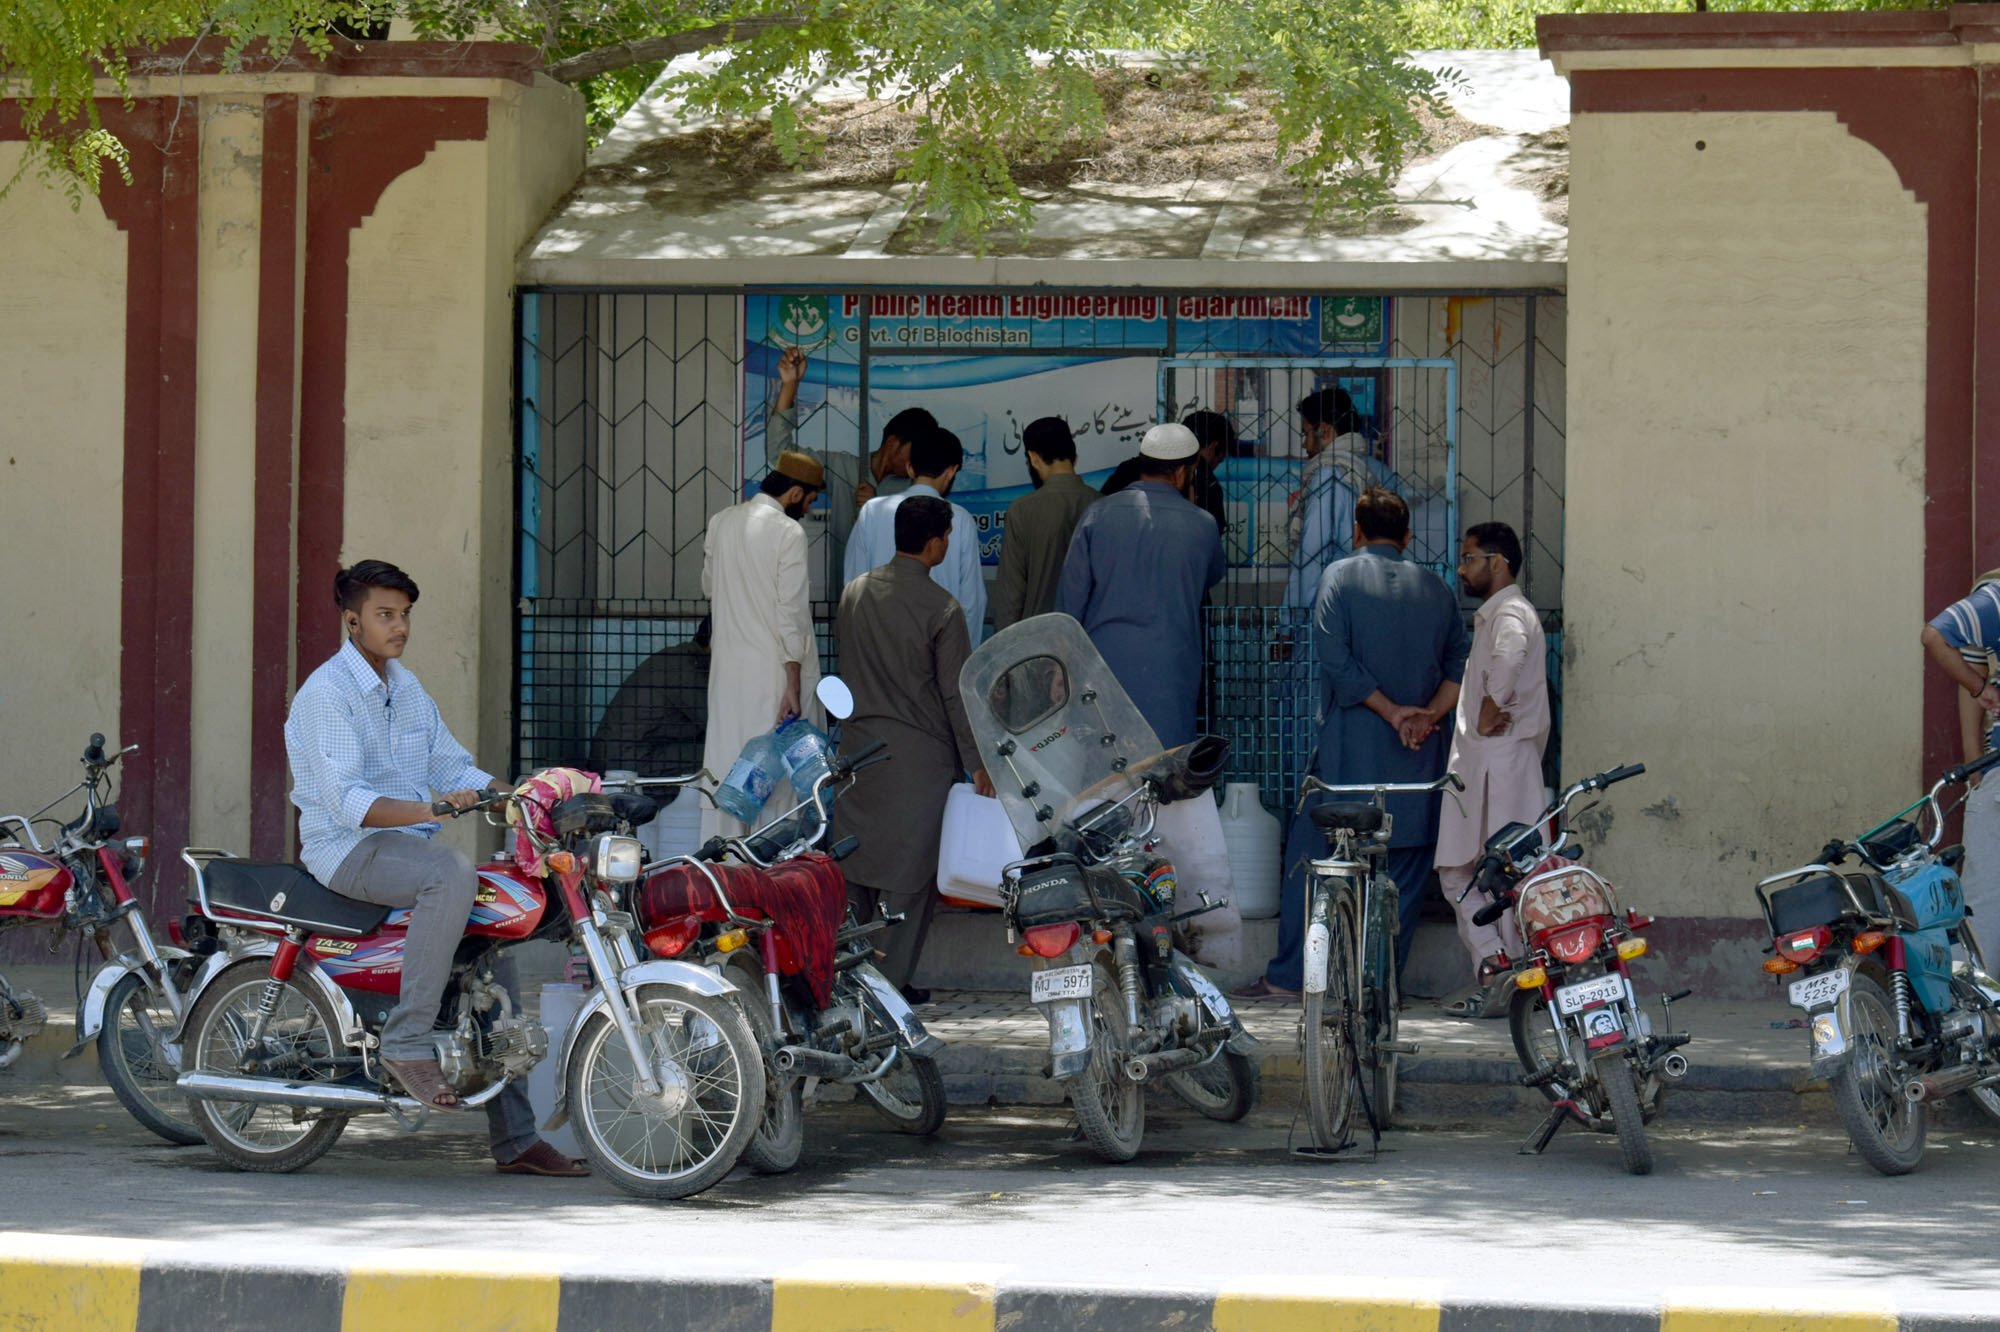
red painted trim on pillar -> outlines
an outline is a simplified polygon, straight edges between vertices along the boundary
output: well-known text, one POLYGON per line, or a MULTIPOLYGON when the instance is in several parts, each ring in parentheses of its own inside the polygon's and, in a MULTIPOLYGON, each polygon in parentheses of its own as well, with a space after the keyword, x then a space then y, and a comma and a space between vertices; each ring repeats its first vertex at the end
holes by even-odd
MULTIPOLYGON (((1974 573, 2000 567, 2000 504, 2000 161, 1994 170, 1979 171, 1977 261, 1973 295, 1976 305, 1976 417, 1974 434, 1973 555, 1974 573)), ((1978 69, 1979 139, 1982 148, 1993 145, 2000 154, 2000 70, 1984 65, 1978 69)))
POLYGON ((300 198, 299 97, 275 94, 264 99, 255 419, 251 721, 250 854, 261 861, 285 858, 289 823, 287 756, 283 732, 291 681, 294 491, 295 400, 298 309, 298 226, 300 198))
MULTIPOLYGON (((1575 72, 1571 79, 1572 115, 1627 112, 1830 112, 1889 159, 1906 188, 1928 207, 1925 550, 1920 615, 1908 617, 1913 625, 1966 593, 1973 573, 1972 502, 1976 333, 1980 324, 2000 318, 2000 307, 1974 308, 1982 231, 1999 223, 1979 219, 1980 202, 1997 188, 1979 183, 1981 114, 1977 79, 1971 68, 1848 68, 1616 70, 1575 72)), ((1960 759, 1955 693, 1941 673, 1924 667, 1924 772, 1932 775, 1960 759)), ((1979 452, 2000 451, 2000 441, 1979 440, 1979 452)), ((2000 384, 2000 370, 1979 376, 2000 384)), ((1912 660, 1922 659, 1912 633, 1912 660)))
POLYGON ((485 139, 488 104, 481 98, 354 98, 317 100, 313 105, 307 193, 308 214, 298 474, 297 619, 297 668, 304 675, 339 648, 340 636, 331 601, 333 578, 340 566, 344 521, 346 366, 350 236, 354 227, 371 214, 391 181, 419 165, 439 141, 485 139))
MULTIPOLYGON (((169 848, 188 844, 192 733, 195 405, 199 238, 199 138, 191 124, 175 125, 172 102, 156 99, 137 103, 130 112, 117 102, 99 101, 99 115, 131 152, 131 185, 108 172, 100 197, 107 216, 128 235, 119 741, 141 745, 138 761, 124 764, 120 803, 127 825, 169 848)), ((165 860, 145 891, 151 910, 180 898, 181 874, 165 860)))

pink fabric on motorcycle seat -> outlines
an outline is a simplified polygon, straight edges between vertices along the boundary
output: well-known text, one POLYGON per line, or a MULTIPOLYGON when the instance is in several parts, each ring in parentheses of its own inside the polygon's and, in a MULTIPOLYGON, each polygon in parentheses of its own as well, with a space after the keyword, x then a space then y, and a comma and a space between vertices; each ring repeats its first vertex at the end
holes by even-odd
MULTIPOLYGON (((816 851, 778 865, 769 871, 742 864, 710 864, 735 910, 747 917, 767 917, 777 928, 780 971, 803 973, 817 1008, 825 1008, 831 1001, 836 936, 847 912, 846 881, 838 863, 816 851)), ((680 916, 695 915, 720 923, 723 909, 707 879, 696 868, 675 864, 650 875, 636 897, 636 913, 642 933, 680 916)))
MULTIPOLYGON (((523 803, 508 805, 508 823, 519 825, 522 821, 522 810, 527 810, 528 825, 543 839, 553 839, 557 836, 549 813, 563 801, 583 792, 601 792, 602 784, 598 774, 578 769, 557 767, 542 770, 522 782, 515 793, 525 798, 523 803)), ((517 862, 531 875, 542 875, 544 868, 543 859, 525 830, 517 830, 514 836, 514 852, 517 862)))

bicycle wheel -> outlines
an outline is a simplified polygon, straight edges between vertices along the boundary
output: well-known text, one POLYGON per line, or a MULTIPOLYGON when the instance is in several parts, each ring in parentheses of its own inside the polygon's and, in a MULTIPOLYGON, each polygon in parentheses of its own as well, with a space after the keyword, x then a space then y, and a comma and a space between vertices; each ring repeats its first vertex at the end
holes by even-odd
POLYGON ((1330 935, 1327 987, 1323 993, 1304 992, 1301 1022, 1301 1048, 1309 1126, 1316 1146, 1329 1151, 1343 1145, 1353 1109, 1356 1066, 1353 1025, 1356 969, 1355 935, 1351 904, 1338 898, 1329 905, 1328 924, 1330 935))
POLYGON ((1398 1039, 1399 1021, 1397 1000, 1398 978, 1396 963, 1396 912, 1393 896, 1380 891, 1378 883, 1370 946, 1371 960, 1362 989, 1361 1066, 1369 1071, 1371 1105, 1378 1128, 1387 1127, 1395 1112, 1399 1055, 1392 1048, 1398 1039))
POLYGON ((186 1098, 176 1085, 182 1059, 182 1046, 172 1039, 176 1021, 165 995, 142 971, 124 975, 110 991, 97 1041, 97 1054, 105 1079, 122 1105, 147 1129, 173 1144, 188 1145, 203 1142, 186 1098))

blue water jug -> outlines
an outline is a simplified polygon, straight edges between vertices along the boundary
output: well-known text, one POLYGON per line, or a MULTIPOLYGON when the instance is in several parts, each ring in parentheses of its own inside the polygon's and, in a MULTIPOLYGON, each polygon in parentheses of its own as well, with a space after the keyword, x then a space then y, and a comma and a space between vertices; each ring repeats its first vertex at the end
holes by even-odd
POLYGON ((746 824, 755 824, 776 784, 786 773, 780 746, 773 733, 760 733, 747 743, 715 792, 715 802, 722 811, 746 824))
POLYGON ((794 791, 800 800, 809 798, 814 785, 829 769, 831 746, 826 735, 801 716, 779 726, 774 734, 780 749, 784 768, 790 779, 794 791))

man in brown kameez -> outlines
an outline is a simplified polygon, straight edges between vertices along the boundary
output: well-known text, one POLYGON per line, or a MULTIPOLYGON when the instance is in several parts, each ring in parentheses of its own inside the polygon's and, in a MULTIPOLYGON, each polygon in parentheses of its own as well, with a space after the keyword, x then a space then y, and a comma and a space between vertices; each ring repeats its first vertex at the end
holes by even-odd
POLYGON ((850 755, 877 741, 885 741, 891 761, 863 769, 835 805, 833 839, 855 836, 860 844, 843 864, 857 917, 871 918, 878 904, 904 921, 876 938, 885 976, 907 991, 931 919, 943 813, 948 790, 970 768, 980 794, 994 793, 977 751, 958 689, 959 672, 971 650, 964 616, 957 600, 929 577, 948 551, 952 524, 951 505, 926 495, 905 498, 894 512, 895 558, 850 580, 841 597, 837 623, 841 673, 854 695, 854 714, 842 724, 842 749, 850 755))

